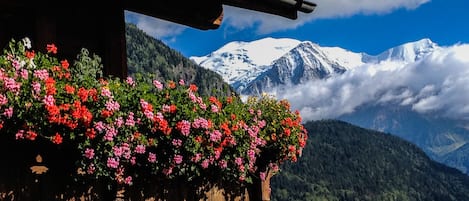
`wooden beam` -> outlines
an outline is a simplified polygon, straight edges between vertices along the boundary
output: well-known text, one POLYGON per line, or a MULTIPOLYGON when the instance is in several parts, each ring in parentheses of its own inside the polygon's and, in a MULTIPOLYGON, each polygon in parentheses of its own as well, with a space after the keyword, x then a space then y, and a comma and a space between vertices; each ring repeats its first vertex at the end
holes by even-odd
POLYGON ((174 1, 152 0, 142 0, 138 1, 130 0, 125 0, 125 9, 131 11, 139 13, 169 21, 203 30, 216 29, 220 26, 223 13, 222 3, 221 0, 188 1, 174 1))
POLYGON ((307 1, 301 0, 223 0, 223 4, 257 11, 267 13, 284 17, 291 19, 297 19, 298 13, 299 12, 311 13, 316 8, 316 4, 307 1))
POLYGON ((107 20, 105 38, 105 57, 107 58, 104 63, 104 72, 106 75, 110 75, 118 77, 123 78, 127 77, 128 70, 127 65, 126 41, 125 34, 125 26, 124 5, 122 0, 114 0, 112 8, 108 8, 107 15, 107 20))
POLYGON ((31 33, 30 37, 34 37, 30 39, 34 40, 34 47, 37 49, 44 50, 44 49, 47 45, 48 44, 56 43, 57 42, 56 29, 57 24, 55 18, 57 17, 53 16, 52 16, 47 13, 42 13, 39 11, 34 12, 35 18, 35 33, 31 33))

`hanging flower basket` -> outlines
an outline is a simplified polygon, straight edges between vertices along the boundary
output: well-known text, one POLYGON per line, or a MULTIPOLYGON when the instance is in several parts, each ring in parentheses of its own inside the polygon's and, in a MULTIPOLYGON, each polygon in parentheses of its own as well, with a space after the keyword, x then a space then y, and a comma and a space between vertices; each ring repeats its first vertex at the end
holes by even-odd
MULTIPOLYGON (((279 164, 289 160, 296 161, 307 139, 307 135, 298 112, 291 112, 287 100, 278 101, 271 97, 250 98, 245 102, 235 95, 224 97, 203 97, 198 95, 196 85, 183 81, 158 81, 139 75, 125 79, 102 77, 100 60, 83 49, 72 66, 67 60, 60 60, 55 57, 58 49, 54 44, 48 45, 45 52, 31 50, 30 40, 26 38, 17 42, 13 40, 0 58, 0 142, 14 148, 19 144, 32 153, 25 159, 30 161, 37 156, 36 152, 45 152, 41 157, 53 159, 46 161, 52 164, 63 162, 69 171, 66 176, 74 182, 90 182, 96 186, 91 190, 104 189, 114 192, 124 189, 128 196, 141 196, 146 185, 161 182, 170 186, 163 186, 162 196, 166 196, 171 185, 187 188, 186 184, 196 184, 200 185, 183 192, 194 192, 202 189, 213 193, 215 188, 200 188, 205 185, 211 185, 226 192, 231 191, 227 186, 237 186, 239 197, 256 182, 263 181, 278 170, 279 164), (104 187, 95 187, 104 183, 104 187)), ((3 149, 2 154, 14 158, 21 155, 3 149)), ((0 197, 4 193, 4 189, 0 189, 0 197)), ((158 194, 154 189, 149 191, 158 194)), ((28 164, 18 163, 23 166, 28 164)))

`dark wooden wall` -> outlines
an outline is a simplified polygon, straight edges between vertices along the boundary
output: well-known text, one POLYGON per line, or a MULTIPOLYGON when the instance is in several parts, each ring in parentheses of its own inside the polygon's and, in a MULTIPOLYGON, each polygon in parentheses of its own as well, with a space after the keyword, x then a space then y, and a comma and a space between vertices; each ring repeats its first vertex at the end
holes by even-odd
POLYGON ((108 180, 87 178, 77 175, 77 166, 76 162, 81 156, 75 145, 67 144, 56 145, 49 141, 39 138, 35 141, 23 140, 15 140, 13 135, 0 134, 0 201, 52 201, 56 200, 66 201, 83 200, 81 201, 148 200, 185 201, 238 201, 261 200, 259 199, 250 199, 250 195, 245 188, 241 188, 237 185, 221 184, 215 187, 210 185, 200 185, 196 182, 191 183, 184 180, 173 181, 167 180, 160 176, 148 175, 141 175, 132 186, 117 186, 115 182, 108 180), (40 173, 31 171, 34 167, 40 169, 46 167, 47 171, 40 173), (36 159, 39 154, 41 158, 41 162, 36 159))
POLYGON ((76 149, 74 150, 70 146, 65 144, 58 146, 53 144, 49 141, 39 139, 36 141, 25 140, 21 141, 14 140, 12 135, 8 136, 4 133, 0 133, 0 200, 30 201, 28 200, 42 201, 83 199, 88 200, 109 200, 113 198, 111 192, 106 191, 105 185, 91 182, 87 182, 81 181, 75 177, 77 168, 75 161, 80 156, 76 149), (40 155, 41 161, 35 160, 40 155), (47 171, 41 172, 45 167, 47 171), (38 171, 33 172, 33 169, 38 171))
POLYGON ((57 45, 59 53, 57 56, 61 59, 66 59, 71 60, 75 59, 81 48, 86 48, 101 57, 103 61, 105 74, 121 77, 127 76, 127 67, 125 41, 125 30, 124 7, 123 0, 117 0, 107 3, 103 2, 99 4, 95 1, 88 0, 76 1, 44 1, 22 0, 10 1, 0 0, 0 47, 3 49, 10 39, 14 38, 18 40, 24 37, 29 37, 32 41, 35 50, 45 50, 46 45, 52 43, 57 45))

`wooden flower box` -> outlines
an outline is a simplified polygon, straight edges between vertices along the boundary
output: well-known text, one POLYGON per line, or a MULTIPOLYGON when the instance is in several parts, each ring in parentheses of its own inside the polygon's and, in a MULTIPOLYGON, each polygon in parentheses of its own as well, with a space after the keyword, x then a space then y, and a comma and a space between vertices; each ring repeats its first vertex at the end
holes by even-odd
MULTIPOLYGON (((236 185, 219 183, 210 183, 199 181, 188 182, 184 181, 172 181, 150 176, 144 181, 131 186, 116 186, 102 181, 77 177, 80 172, 76 167, 75 162, 79 156, 76 151, 65 144, 58 146, 46 141, 19 141, 0 135, 0 158, 1 162, 0 169, 0 200, 10 200, 14 201, 35 200, 112 200, 187 201, 238 201, 261 200, 260 193, 254 193, 262 188, 257 182, 257 189, 252 186, 241 187, 236 185), (252 199, 257 197, 260 199, 252 199)), ((264 191, 268 191, 268 186, 264 191)))

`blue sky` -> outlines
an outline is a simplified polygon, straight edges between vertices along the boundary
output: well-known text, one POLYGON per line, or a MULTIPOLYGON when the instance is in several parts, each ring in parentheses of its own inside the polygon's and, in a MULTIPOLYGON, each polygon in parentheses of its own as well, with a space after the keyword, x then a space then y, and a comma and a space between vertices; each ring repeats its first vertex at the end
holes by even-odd
POLYGON ((293 20, 252 11, 226 6, 224 10, 224 20, 221 27, 215 30, 204 31, 130 12, 126 12, 126 21, 133 23, 153 37, 160 39, 173 48, 179 51, 186 56, 201 56, 209 53, 232 41, 251 41, 266 37, 281 38, 285 37, 315 42, 322 46, 337 46, 357 52, 365 52, 373 55, 400 44, 425 38, 429 38, 434 42, 443 46, 459 43, 469 43, 469 11, 469 1, 464 0, 332 0, 309 0, 318 4, 317 9, 311 14, 301 14, 297 20, 293 20))

